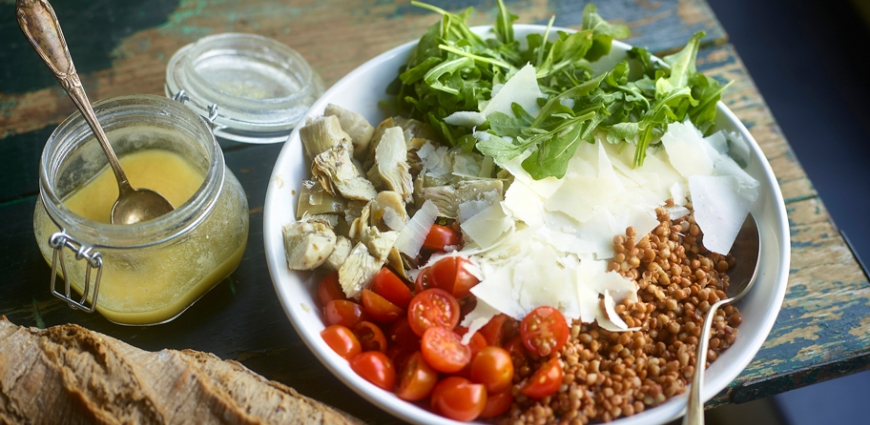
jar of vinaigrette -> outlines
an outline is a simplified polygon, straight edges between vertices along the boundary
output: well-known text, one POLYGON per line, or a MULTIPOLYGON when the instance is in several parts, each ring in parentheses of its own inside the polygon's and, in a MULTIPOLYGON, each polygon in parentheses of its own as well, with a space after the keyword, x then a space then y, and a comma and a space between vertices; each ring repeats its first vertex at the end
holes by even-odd
POLYGON ((98 312, 112 322, 134 325, 158 324, 174 319, 232 272, 239 264, 246 246, 249 218, 246 196, 238 180, 226 166, 222 152, 205 120, 182 103, 168 98, 150 95, 130 95, 107 99, 94 104, 94 109, 133 187, 146 187, 164 195, 174 207, 173 211, 155 219, 131 225, 110 225, 110 211, 118 195, 117 185, 104 154, 81 114, 73 114, 60 124, 47 141, 40 163, 40 199, 34 211, 34 230, 41 252, 52 268, 51 292, 76 309, 98 312))

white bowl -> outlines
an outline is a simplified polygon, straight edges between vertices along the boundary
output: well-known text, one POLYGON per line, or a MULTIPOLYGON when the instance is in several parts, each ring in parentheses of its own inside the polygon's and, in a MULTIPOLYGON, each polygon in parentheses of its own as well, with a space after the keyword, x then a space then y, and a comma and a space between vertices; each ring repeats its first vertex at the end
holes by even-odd
MULTIPOLYGON (((456 422, 431 413, 369 383, 352 371, 347 361, 335 354, 324 342, 319 334, 325 327, 320 317, 316 293, 317 282, 313 273, 289 271, 286 264, 281 229, 283 224, 295 221, 295 209, 300 181, 310 175, 309 163, 305 158, 297 127, 288 138, 276 162, 267 192, 264 209, 264 238, 267 261, 277 294, 291 322, 302 339, 325 366, 343 382, 363 397, 388 412, 408 422, 424 424, 456 424, 456 422)), ((757 143, 741 122, 720 102, 717 107, 717 128, 737 132, 749 142, 751 157, 747 172, 760 181, 760 194, 751 211, 759 223, 761 250, 759 277, 752 291, 738 304, 744 318, 736 343, 720 356, 707 371, 702 397, 707 401, 734 380, 754 357, 772 328, 785 295, 790 259, 790 246, 787 217, 781 192, 770 166, 757 143)), ((390 50, 372 59, 351 72, 328 90, 309 110, 306 117, 320 116, 329 102, 364 115, 374 126, 387 117, 377 105, 379 100, 388 99, 385 90, 407 58, 416 40, 390 50)), ((680 416, 686 407, 687 395, 672 398, 661 405, 630 417, 619 419, 611 423, 622 425, 663 423, 680 416)), ((624 58, 631 46, 614 41, 611 54, 598 63, 611 66, 624 58)), ((527 34, 544 32, 545 27, 537 25, 514 25, 516 38, 524 41, 527 34)), ((476 33, 486 36, 490 27, 474 27, 476 33)))

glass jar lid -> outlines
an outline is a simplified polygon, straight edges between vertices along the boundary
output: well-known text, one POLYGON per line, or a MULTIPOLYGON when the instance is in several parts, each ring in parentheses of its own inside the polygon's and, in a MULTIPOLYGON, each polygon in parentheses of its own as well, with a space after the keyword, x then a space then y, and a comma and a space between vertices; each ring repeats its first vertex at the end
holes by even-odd
POLYGON ((205 37, 180 49, 172 56, 167 66, 165 91, 167 96, 188 100, 187 106, 214 123, 214 134, 218 137, 243 143, 270 143, 283 142, 311 105, 324 91, 322 79, 299 53, 276 40, 252 34, 227 33, 205 37))

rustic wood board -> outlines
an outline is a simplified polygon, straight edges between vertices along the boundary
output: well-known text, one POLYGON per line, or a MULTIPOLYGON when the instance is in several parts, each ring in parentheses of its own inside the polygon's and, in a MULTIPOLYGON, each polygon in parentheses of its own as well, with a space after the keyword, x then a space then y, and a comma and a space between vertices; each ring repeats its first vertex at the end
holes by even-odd
MULTIPOLYGON (((177 320, 158 327, 125 327, 112 324, 101 317, 72 311, 47 293, 50 271, 34 243, 31 223, 38 183, 38 159, 44 142, 56 124, 73 111, 72 105, 17 32, 10 13, 12 0, 0 0, 0 170, 0 266, 5 278, 0 285, 0 311, 18 324, 41 327, 74 322, 148 350, 193 348, 237 360, 266 377, 277 380, 372 423, 396 423, 395 419, 361 399, 323 368, 293 330, 275 296, 265 263, 262 241, 262 208, 267 182, 280 146, 225 146, 227 165, 239 177, 248 195, 252 223, 247 252, 238 270, 177 320)), ((713 404, 754 399, 870 367, 870 320, 865 312, 870 304, 870 285, 851 255, 733 48, 727 45, 724 33, 704 0, 663 1, 599 0, 599 13, 632 26, 634 36, 629 42, 661 52, 676 50, 698 29, 708 31, 698 63, 709 75, 736 81, 723 99, 749 128, 772 164, 786 200, 792 235, 792 269, 785 303, 770 338, 745 372, 713 404)), ((228 31, 254 32, 278 39, 299 50, 329 84, 373 56, 418 36, 435 18, 402 2, 361 1, 351 8, 338 0, 286 2, 223 0, 155 0, 144 2, 107 2, 97 7, 84 0, 72 0, 56 5, 74 55, 86 54, 78 64, 92 99, 139 92, 163 94, 163 69, 174 50, 204 35, 228 31), (85 31, 100 22, 109 25, 104 37, 85 31)), ((524 23, 543 23, 556 12, 558 25, 577 27, 585 1, 538 0, 530 2, 507 2, 524 23)), ((494 1, 444 1, 431 3, 454 10, 471 4, 487 12, 475 14, 472 24, 492 22, 494 1)))

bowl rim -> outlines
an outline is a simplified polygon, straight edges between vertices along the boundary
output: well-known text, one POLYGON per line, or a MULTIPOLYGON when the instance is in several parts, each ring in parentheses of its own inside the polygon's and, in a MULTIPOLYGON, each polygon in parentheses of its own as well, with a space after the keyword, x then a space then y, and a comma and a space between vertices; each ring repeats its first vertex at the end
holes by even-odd
MULTIPOLYGON (((292 147, 299 142, 299 126, 289 136, 276 161, 269 183, 264 204, 263 228, 265 253, 270 274, 277 295, 287 316, 300 338, 317 358, 337 378, 357 394, 393 416, 414 423, 455 425, 460 423, 435 414, 396 397, 392 392, 381 389, 355 374, 344 359, 332 353, 324 343, 318 346, 319 332, 302 326, 301 314, 310 308, 302 304, 300 311, 282 283, 279 274, 286 268, 282 238, 274 229, 280 230, 281 223, 276 223, 274 205, 277 201, 278 185, 284 185, 279 168, 290 156, 297 154, 292 147)), ((720 373, 706 376, 701 399, 708 401, 736 379, 753 359, 769 335, 778 315, 786 293, 790 260, 790 237, 785 206, 781 190, 769 162, 757 142, 745 126, 723 102, 717 104, 717 121, 724 120, 731 123, 748 144, 752 157, 757 158, 763 175, 770 181, 769 194, 775 210, 770 213, 782 218, 775 223, 768 223, 769 231, 778 243, 772 254, 779 257, 778 264, 773 265, 776 274, 772 279, 776 285, 767 313, 756 326, 759 336, 743 342, 747 345, 732 358, 726 369, 720 373)), ((305 118, 321 114, 327 103, 361 75, 399 55, 405 54, 419 41, 415 39, 388 50, 367 61, 344 76, 324 93, 305 114, 305 118)), ((611 423, 622 425, 634 425, 666 422, 682 415, 686 409, 688 390, 655 407, 629 417, 621 417, 611 423)), ((546 25, 514 24, 514 31, 523 33, 544 32, 546 25)), ((470 27, 476 33, 485 37, 491 29, 491 25, 470 27)), ((615 40, 612 47, 627 51, 631 45, 615 40)), ((575 32, 572 28, 551 27, 551 37, 558 31, 575 32)), ((305 280, 311 285, 314 276, 309 273, 305 280)), ((761 204, 755 201, 753 211, 761 204)))

